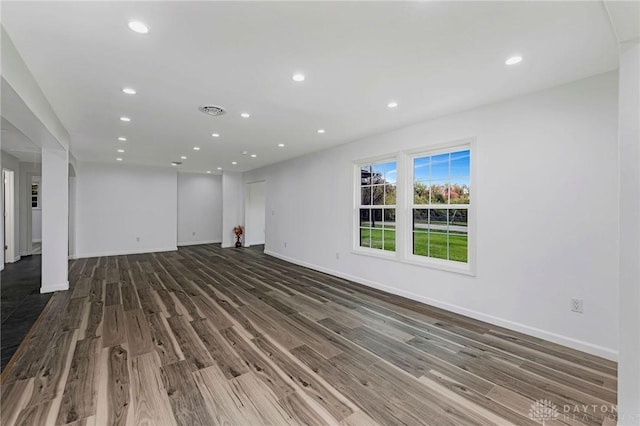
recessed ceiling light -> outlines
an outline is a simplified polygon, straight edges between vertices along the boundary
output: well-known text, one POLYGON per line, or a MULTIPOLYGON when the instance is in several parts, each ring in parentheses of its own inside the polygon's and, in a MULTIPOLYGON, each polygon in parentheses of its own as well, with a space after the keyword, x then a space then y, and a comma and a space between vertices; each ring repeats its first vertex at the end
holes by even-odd
POLYGON ((519 63, 524 59, 520 56, 513 56, 509 58, 505 61, 506 66, 507 65, 514 65, 519 63))
POLYGON ((207 174, 211 174, 212 172, 209 170, 206 171, 207 174))
POLYGON ((222 170, 222 167, 217 167, 217 170, 222 170))
POLYGON ((241 117, 245 118, 249 118, 250 116, 250 114, 245 112, 240 114, 241 116, 241 117))
POLYGON ((258 156, 255 154, 251 154, 251 158, 255 158, 258 156))
POLYGON ((196 146, 192 148, 194 149, 192 150, 199 151, 200 149, 200 147, 196 146))
POLYGON ((247 155, 248 153, 248 151, 242 151, 243 156, 244 155, 247 155))
POLYGON ((237 162, 236 161, 232 161, 231 165, 232 164, 233 165, 237 165, 237 162))
POLYGON ((277 147, 283 147, 286 145, 282 143, 281 143, 277 145, 279 146, 277 147))
POLYGON ((124 122, 129 122, 132 120, 129 117, 123 116, 119 118, 121 119, 120 120, 124 122))
POLYGON ((184 160, 187 159, 187 158, 188 157, 184 156, 179 157, 184 160))
POLYGON ((305 80, 305 75, 300 73, 299 73, 292 75, 292 79, 296 82, 301 82, 305 80))
POLYGON ((127 138, 125 137, 118 137, 118 140, 121 141, 127 141, 127 138))
POLYGON ((149 32, 149 28, 143 23, 139 21, 129 21, 128 26, 131 30, 137 33, 142 34, 146 34, 149 32))
POLYGON ((126 151, 123 149, 117 149, 117 152, 119 153, 123 153, 126 151))
POLYGON ((325 130, 323 129, 318 129, 317 132, 319 134, 324 134, 325 132, 325 130))
POLYGON ((212 134, 211 136, 215 138, 218 138, 220 135, 217 133, 212 133, 212 134))
POLYGON ((123 161, 123 159, 121 158, 116 158, 117 161, 123 161))
POLYGON ((387 107, 391 109, 396 108, 398 107, 398 103, 394 101, 387 103, 387 107))
POLYGON ((126 87, 127 88, 123 88, 122 90, 125 94, 134 95, 137 93, 135 89, 126 87))
POLYGON ((179 164, 175 162, 172 162, 171 164, 172 166, 176 166, 179 164))

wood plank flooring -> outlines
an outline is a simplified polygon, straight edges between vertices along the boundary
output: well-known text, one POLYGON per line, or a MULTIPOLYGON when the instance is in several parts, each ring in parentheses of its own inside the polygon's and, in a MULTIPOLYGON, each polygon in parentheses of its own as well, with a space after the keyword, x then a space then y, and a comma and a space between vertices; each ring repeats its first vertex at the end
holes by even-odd
POLYGON ((280 261, 256 251, 206 245, 183 248, 175 252, 83 259, 70 262, 70 291, 56 293, 3 375, 0 421, 3 425, 77 424, 108 425, 400 425, 508 425, 550 424, 593 425, 611 424, 616 407, 617 366, 613 362, 280 261), (531 405, 541 400, 558 408, 553 417, 530 419, 531 405))

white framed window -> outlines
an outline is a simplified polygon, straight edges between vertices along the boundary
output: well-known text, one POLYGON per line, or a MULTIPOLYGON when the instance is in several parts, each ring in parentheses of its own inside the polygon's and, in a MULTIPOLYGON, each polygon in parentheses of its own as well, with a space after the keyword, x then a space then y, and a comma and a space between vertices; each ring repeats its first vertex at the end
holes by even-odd
POLYGON ((353 253, 380 256, 388 259, 471 275, 475 273, 475 218, 473 206, 472 151, 473 140, 469 139, 430 147, 426 149, 398 153, 354 163, 354 212, 353 253))
POLYGON ((470 214, 472 190, 471 183, 471 148, 469 144, 410 154, 408 163, 410 168, 411 180, 410 199, 408 205, 411 247, 407 256, 412 260, 423 260, 439 266, 450 266, 454 268, 469 269, 471 257, 470 242, 470 214))
POLYGON ((397 162, 392 157, 377 161, 359 162, 356 166, 357 181, 356 196, 356 209, 355 218, 357 222, 354 248, 358 250, 381 253, 395 253, 397 244, 396 235, 396 209, 397 187, 397 162))

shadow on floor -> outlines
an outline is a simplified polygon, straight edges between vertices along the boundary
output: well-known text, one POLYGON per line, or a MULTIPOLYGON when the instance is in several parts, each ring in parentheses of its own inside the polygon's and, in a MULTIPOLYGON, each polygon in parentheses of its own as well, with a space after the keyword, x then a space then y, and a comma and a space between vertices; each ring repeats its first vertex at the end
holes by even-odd
POLYGON ((7 264, 1 274, 0 287, 0 314, 1 318, 0 333, 0 346, 1 368, 3 370, 34 323, 50 299, 51 294, 40 294, 41 278, 41 256, 28 256, 15 263, 7 264))

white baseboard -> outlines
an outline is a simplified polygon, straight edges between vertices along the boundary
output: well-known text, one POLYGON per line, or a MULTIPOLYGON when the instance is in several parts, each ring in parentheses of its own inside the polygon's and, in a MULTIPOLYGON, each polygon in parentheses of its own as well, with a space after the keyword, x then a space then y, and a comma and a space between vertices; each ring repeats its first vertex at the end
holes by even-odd
POLYGON ((67 280, 67 282, 63 284, 45 287, 41 287, 40 292, 41 294, 54 292, 59 291, 64 291, 69 290, 69 283, 67 280))
POLYGON ((548 331, 528 326, 524 324, 501 318, 423 296, 388 286, 384 284, 319 266, 293 258, 265 249, 264 253, 282 260, 335 276, 367 286, 423 303, 478 320, 552 342, 613 361, 618 361, 618 351, 548 331))
POLYGON ((40 243, 43 241, 40 239, 36 240, 32 240, 32 243, 40 243))
POLYGON ((179 247, 184 246, 199 245, 210 244, 221 243, 221 240, 209 240, 207 241, 196 241, 184 242, 180 242, 176 245, 179 247))
POLYGON ((20 254, 19 256, 16 256, 12 259, 5 259, 5 263, 13 263, 18 262, 21 258, 20 254))
POLYGON ((74 259, 86 258, 99 257, 112 256, 125 255, 140 254, 158 252, 176 251, 178 247, 170 247, 166 248, 161 248, 151 249, 153 248, 146 249, 134 250, 112 251, 108 252, 88 253, 82 253, 74 255, 74 259))

